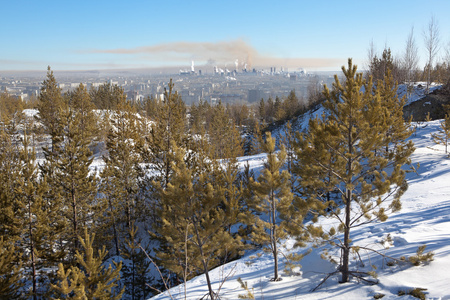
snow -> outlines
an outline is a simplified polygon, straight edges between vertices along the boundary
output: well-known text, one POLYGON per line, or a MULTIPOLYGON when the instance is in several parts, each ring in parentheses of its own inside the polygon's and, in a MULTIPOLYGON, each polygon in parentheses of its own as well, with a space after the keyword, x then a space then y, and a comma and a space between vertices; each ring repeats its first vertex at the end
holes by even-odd
MULTIPOLYGON (((372 299, 377 294, 384 294, 383 299, 399 299, 398 291, 407 291, 418 287, 427 289, 425 293, 428 299, 450 299, 450 233, 450 160, 444 152, 444 146, 434 144, 430 134, 438 130, 440 121, 431 121, 425 126, 417 125, 416 133, 411 137, 416 148, 411 160, 417 166, 417 172, 408 174, 409 188, 402 198, 402 209, 398 212, 390 215, 387 221, 368 224, 355 229, 351 234, 355 245, 372 247, 391 257, 411 256, 415 254, 418 246, 427 245, 425 252, 431 251, 435 252, 434 261, 416 267, 406 263, 388 266, 383 258, 375 254, 361 251, 361 257, 366 267, 360 266, 356 260, 352 259, 350 269, 358 268, 367 271, 369 265, 374 264, 377 268, 379 285, 368 285, 353 279, 348 283, 342 284, 338 282, 340 276, 332 276, 315 292, 311 291, 327 274, 336 270, 336 265, 320 258, 321 248, 315 249, 300 262, 301 266, 294 275, 282 275, 283 280, 278 282, 269 281, 273 275, 273 259, 271 255, 260 250, 253 250, 238 260, 219 267, 210 272, 214 290, 219 290, 220 299, 235 299, 246 293, 237 280, 240 277, 254 293, 256 299, 372 299), (387 249, 380 243, 388 234, 392 239, 392 243, 387 249)), ((208 293, 205 277, 201 275, 188 282, 186 299, 200 299, 208 293)), ((265 159, 265 154, 240 158, 241 167, 248 162, 253 170, 260 169, 265 159)), ((293 239, 288 239, 279 245, 285 254, 293 252, 304 253, 306 249, 292 249, 293 239)), ((171 289, 170 293, 173 299, 185 299, 184 289, 181 285, 171 289)), ((167 291, 152 298, 156 300, 171 299, 167 291)), ((325 226, 334 220, 321 218, 321 223, 325 226)), ((280 255, 279 259, 281 263, 279 270, 283 270, 284 257, 280 255)), ((400 299, 417 299, 410 296, 404 296, 400 299)))

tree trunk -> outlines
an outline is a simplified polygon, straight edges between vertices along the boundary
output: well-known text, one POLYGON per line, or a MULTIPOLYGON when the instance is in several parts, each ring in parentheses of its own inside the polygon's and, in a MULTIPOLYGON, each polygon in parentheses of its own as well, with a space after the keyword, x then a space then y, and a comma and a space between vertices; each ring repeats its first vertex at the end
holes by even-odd
POLYGON ((73 253, 78 249, 78 235, 77 237, 78 229, 77 210, 77 204, 74 190, 72 190, 71 193, 72 200, 73 214, 73 218, 74 242, 74 249, 72 249, 73 253))
POLYGON ((36 261, 34 253, 34 245, 32 227, 31 203, 30 198, 28 202, 29 208, 28 207, 29 213, 29 228, 30 248, 31 259, 32 273, 32 286, 33 300, 37 300, 37 284, 36 265, 36 261))
POLYGON ((276 208, 275 201, 275 197, 273 191, 271 191, 271 216, 272 222, 271 227, 272 225, 271 232, 271 237, 272 250, 274 258, 274 281, 278 281, 279 280, 278 269, 278 259, 277 238, 275 212, 276 208))
POLYGON ((194 227, 197 239, 197 243, 199 250, 204 271, 207 282, 210 298, 210 300, 215 300, 215 296, 213 291, 209 275, 207 263, 205 258, 204 256, 202 244, 203 246, 203 244, 200 238, 198 231, 197 225, 194 221, 194 227))
POLYGON ((347 201, 345 205, 345 221, 344 234, 343 257, 343 262, 341 268, 341 272, 342 276, 341 283, 344 283, 349 281, 349 268, 350 236, 350 224, 351 202, 352 192, 349 188, 346 192, 346 201, 347 201))
POLYGON ((117 231, 116 226, 116 221, 114 215, 113 207, 112 204, 111 197, 108 197, 108 200, 112 217, 113 228, 113 232, 115 245, 116 251, 116 255, 120 255, 119 247, 119 243, 117 231))

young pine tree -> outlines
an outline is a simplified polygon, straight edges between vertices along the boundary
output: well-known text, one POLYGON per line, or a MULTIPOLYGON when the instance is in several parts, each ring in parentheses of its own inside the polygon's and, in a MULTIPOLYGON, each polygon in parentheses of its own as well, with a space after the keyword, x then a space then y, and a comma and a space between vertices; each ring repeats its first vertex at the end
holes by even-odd
POLYGON ((94 201, 97 191, 97 180, 94 174, 91 174, 89 168, 93 160, 92 153, 88 147, 90 140, 84 139, 81 130, 80 123, 81 119, 78 112, 69 106, 68 110, 64 111, 60 120, 63 131, 58 138, 60 142, 53 144, 53 151, 43 150, 46 160, 42 168, 43 173, 51 188, 50 193, 55 202, 61 203, 62 215, 68 224, 66 228, 66 238, 69 242, 68 245, 73 255, 79 247, 78 236, 82 229, 91 224, 94 210, 93 209, 94 201))
POLYGON ((21 221, 21 217, 17 215, 15 191, 15 179, 18 175, 20 167, 20 160, 18 148, 13 145, 12 137, 4 130, 0 130, 0 236, 4 237, 5 241, 16 241, 19 237, 23 228, 21 221))
POLYGON ((24 295, 20 292, 23 285, 22 279, 23 273, 22 264, 18 263, 19 260, 17 256, 18 249, 17 249, 12 241, 7 242, 2 235, 0 238, 0 294, 2 299, 23 299, 24 295))
POLYGON ((139 139, 138 120, 134 110, 129 103, 122 102, 117 105, 117 110, 111 116, 111 126, 107 138, 106 147, 109 154, 104 156, 105 166, 101 173, 101 179, 100 190, 102 194, 100 223, 105 230, 105 237, 110 235, 108 231, 112 233, 116 255, 120 254, 119 245, 121 239, 131 227, 132 223, 138 220, 138 217, 144 214, 142 204, 137 196, 139 187, 138 184, 139 171, 138 173, 139 154, 135 147, 139 139))
POLYGON ((42 85, 39 96, 37 120, 41 122, 45 129, 46 133, 51 136, 51 151, 53 151, 54 144, 58 142, 57 137, 61 135, 61 130, 62 130, 60 121, 62 117, 61 112, 65 105, 61 90, 58 86, 52 70, 51 70, 49 65, 47 71, 47 76, 42 85))
POLYGON ((375 220, 386 221, 388 211, 397 212, 401 207, 400 198, 407 188, 404 165, 410 165, 410 156, 414 150, 413 143, 405 140, 411 133, 400 118, 395 117, 399 112, 390 110, 382 104, 387 102, 378 88, 372 89, 372 80, 366 82, 349 59, 348 68, 343 68, 345 82, 341 83, 336 75, 332 91, 325 86, 324 94, 327 100, 323 104, 325 111, 322 117, 310 121, 308 132, 300 138, 296 154, 301 165, 296 170, 305 198, 322 201, 327 191, 334 190, 338 191, 341 201, 330 199, 326 205, 330 216, 337 219, 337 226, 329 231, 330 242, 341 249, 341 264, 339 268, 342 277, 340 282, 348 282, 351 275, 358 276, 362 274, 350 270, 350 251, 357 251, 364 246, 354 246, 351 239, 352 229, 375 220), (388 123, 388 117, 397 122, 388 123), (334 234, 341 231, 343 237, 334 234))
POLYGON ((38 276, 45 277, 45 274, 38 274, 39 270, 45 266, 45 256, 46 250, 52 246, 51 231, 50 223, 47 217, 49 213, 44 210, 46 206, 43 200, 44 189, 46 188, 44 182, 38 180, 38 168, 36 162, 36 155, 34 147, 30 150, 30 144, 26 129, 22 141, 22 148, 20 151, 20 171, 16 179, 16 186, 15 191, 17 199, 20 204, 21 212, 25 224, 21 238, 21 244, 24 254, 22 258, 26 266, 30 273, 27 277, 32 286, 30 295, 34 300, 38 299, 38 276), (42 257, 38 256, 42 253, 42 257))
POLYGON ((110 265, 106 270, 103 264, 108 251, 104 247, 98 251, 96 256, 94 252, 93 243, 95 235, 89 235, 85 229, 84 239, 79 237, 80 243, 83 249, 81 253, 77 250, 75 257, 78 266, 71 266, 66 272, 62 263, 59 264, 58 275, 58 283, 51 286, 54 293, 57 299, 100 299, 104 300, 113 299, 118 300, 122 298, 124 288, 118 292, 116 288, 120 279, 120 271, 122 267, 122 263, 114 263, 114 268, 110 265))
POLYGON ((287 212, 289 206, 293 199, 293 195, 291 191, 290 176, 286 170, 280 171, 284 165, 286 157, 286 153, 283 144, 279 153, 275 153, 275 138, 272 138, 270 132, 266 132, 266 141, 261 143, 262 150, 267 153, 267 161, 264 165, 264 168, 256 181, 252 182, 252 190, 254 194, 253 200, 251 206, 258 212, 262 214, 257 221, 253 235, 253 239, 256 243, 260 243, 268 246, 269 251, 273 254, 274 264, 274 281, 281 280, 278 271, 278 257, 279 253, 278 244, 280 240, 286 237, 285 225, 281 222, 280 215, 287 212), (267 217, 269 221, 264 221, 262 217, 267 217))
POLYGON ((177 148, 175 159, 172 164, 173 171, 166 189, 159 188, 160 206, 157 213, 161 223, 155 229, 156 235, 162 240, 161 247, 156 253, 164 267, 176 273, 185 280, 192 274, 205 273, 210 299, 218 299, 212 288, 209 270, 219 264, 220 260, 242 246, 239 238, 235 238, 226 230, 227 220, 226 216, 221 207, 222 196, 220 190, 214 187, 214 174, 218 168, 206 156, 207 151, 200 152, 201 147, 197 147, 196 157, 195 161, 185 162, 183 157, 187 154, 182 149, 177 148))
POLYGON ((68 94, 69 100, 69 105, 76 114, 79 119, 79 131, 82 137, 82 139, 91 141, 95 139, 98 134, 97 123, 98 125, 98 118, 94 111, 95 107, 94 103, 92 102, 91 97, 84 85, 80 83, 80 85, 72 92, 68 94))
POLYGON ((172 163, 174 151, 173 145, 180 147, 186 145, 187 135, 186 107, 178 93, 174 91, 174 85, 171 79, 168 86, 169 90, 165 89, 163 102, 158 105, 158 111, 149 136, 145 137, 139 147, 143 162, 146 163, 148 168, 152 171, 152 175, 150 179, 159 182, 161 186, 166 187, 169 181, 170 176, 172 172, 172 163))
POLYGON ((142 245, 142 240, 138 235, 138 227, 133 223, 130 229, 122 247, 122 252, 121 256, 126 259, 121 270, 122 276, 122 281, 125 287, 125 294, 129 296, 131 300, 146 299, 152 294, 152 290, 149 287, 149 283, 153 281, 150 275, 150 267, 151 263, 147 258, 147 253, 150 251, 146 247, 142 245))

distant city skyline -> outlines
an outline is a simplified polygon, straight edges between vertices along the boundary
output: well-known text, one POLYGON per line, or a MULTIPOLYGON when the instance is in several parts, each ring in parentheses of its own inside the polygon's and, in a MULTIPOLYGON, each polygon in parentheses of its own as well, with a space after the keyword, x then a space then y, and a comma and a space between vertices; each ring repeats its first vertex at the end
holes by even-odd
POLYGON ((96 70, 176 67, 190 69, 193 60, 196 68, 211 68, 215 65, 232 69, 271 67, 284 68, 293 71, 304 68, 310 71, 326 71, 339 70, 351 56, 360 69, 364 68, 370 43, 374 44, 379 55, 386 45, 397 58, 404 50, 407 37, 413 27, 420 58, 420 68, 424 67, 426 53, 422 34, 433 15, 438 24, 440 32, 441 57, 450 44, 450 1, 442 0, 418 1, 413 0, 343 1, 252 1, 184 1, 176 0, 168 2, 152 1, 30 1, 7 1, 1 5, 0 32, 2 43, 0 50, 0 71, 46 70, 49 64, 53 70, 96 70))

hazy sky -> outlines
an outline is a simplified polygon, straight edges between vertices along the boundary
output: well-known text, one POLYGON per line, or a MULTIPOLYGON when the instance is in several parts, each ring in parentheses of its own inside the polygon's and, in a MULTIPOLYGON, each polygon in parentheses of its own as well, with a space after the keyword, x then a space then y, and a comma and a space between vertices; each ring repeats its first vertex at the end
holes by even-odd
POLYGON ((206 63, 234 68, 237 60, 240 69, 245 61, 251 68, 262 65, 288 68, 292 70, 301 67, 311 70, 339 70, 350 56, 360 67, 364 66, 369 46, 372 40, 380 53, 387 44, 396 56, 404 51, 406 38, 414 25, 415 40, 423 63, 425 56, 423 33, 432 16, 438 21, 442 50, 447 47, 450 40, 450 1, 446 0, 388 0, 326 1, 310 0, 306 1, 296 0, 250 1, 244 0, 172 1, 117 1, 113 0, 31 1, 2 1, 0 8, 0 70, 45 70, 49 64, 54 70, 76 70, 156 67, 165 66, 181 66, 189 68, 193 59, 197 68, 206 63))

